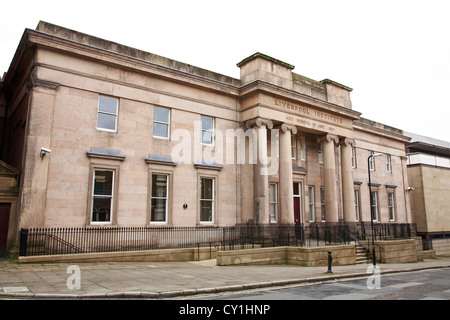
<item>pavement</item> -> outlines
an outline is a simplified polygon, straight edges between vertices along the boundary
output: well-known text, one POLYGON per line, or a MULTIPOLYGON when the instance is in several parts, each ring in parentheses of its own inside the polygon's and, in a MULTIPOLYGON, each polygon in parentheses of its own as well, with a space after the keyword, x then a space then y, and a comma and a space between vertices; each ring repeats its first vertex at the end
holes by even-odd
MULTIPOLYGON (((369 277, 373 275, 372 264, 362 264, 343 266, 332 266, 332 274, 327 273, 328 267, 307 267, 288 265, 248 266, 217 266, 215 259, 196 262, 163 262, 81 263, 76 265, 67 263, 44 263, 22 264, 6 259, 0 259, 0 299, 26 298, 41 299, 116 299, 124 298, 144 299, 161 299, 188 298, 193 295, 282 286, 304 283, 321 283, 348 278, 369 277)), ((442 268, 450 268, 450 257, 440 257, 415 263, 395 264, 378 264, 381 275, 385 274, 442 268)))

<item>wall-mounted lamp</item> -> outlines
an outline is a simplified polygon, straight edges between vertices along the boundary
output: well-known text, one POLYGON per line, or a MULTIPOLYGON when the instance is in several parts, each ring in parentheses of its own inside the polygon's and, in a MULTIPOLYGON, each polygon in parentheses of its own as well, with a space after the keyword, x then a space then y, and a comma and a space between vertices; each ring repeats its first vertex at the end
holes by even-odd
POLYGON ((51 150, 47 148, 42 147, 40 153, 40 157, 43 159, 47 154, 51 153, 51 150))

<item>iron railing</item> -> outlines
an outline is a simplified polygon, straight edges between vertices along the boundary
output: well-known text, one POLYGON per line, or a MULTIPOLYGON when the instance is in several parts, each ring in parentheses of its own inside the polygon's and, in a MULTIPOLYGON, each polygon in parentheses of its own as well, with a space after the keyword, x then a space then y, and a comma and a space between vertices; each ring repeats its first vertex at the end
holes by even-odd
MULTIPOLYGON (((214 226, 184 227, 84 227, 21 229, 19 256, 28 256, 72 254, 152 250, 178 248, 215 247, 219 250, 229 250, 259 247, 294 246, 319 246, 334 243, 349 243, 356 237, 363 240, 367 239, 365 226, 356 226, 352 228, 345 225, 310 225, 312 226, 269 224, 265 225, 255 224, 242 224, 242 225, 218 227, 214 226)), ((384 238, 391 234, 390 229, 385 227, 376 230, 378 236, 384 238)), ((412 232, 391 232, 398 237, 410 237, 412 232)), ((412 230, 407 228, 403 230, 412 230)))

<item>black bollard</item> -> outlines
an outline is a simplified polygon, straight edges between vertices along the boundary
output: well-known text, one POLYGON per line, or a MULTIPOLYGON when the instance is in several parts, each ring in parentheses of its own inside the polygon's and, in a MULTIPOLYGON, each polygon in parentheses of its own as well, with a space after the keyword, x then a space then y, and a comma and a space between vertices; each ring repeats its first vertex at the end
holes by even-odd
POLYGON ((331 251, 328 251, 328 269, 327 273, 331 274, 332 272, 332 261, 333 259, 331 255, 331 251))

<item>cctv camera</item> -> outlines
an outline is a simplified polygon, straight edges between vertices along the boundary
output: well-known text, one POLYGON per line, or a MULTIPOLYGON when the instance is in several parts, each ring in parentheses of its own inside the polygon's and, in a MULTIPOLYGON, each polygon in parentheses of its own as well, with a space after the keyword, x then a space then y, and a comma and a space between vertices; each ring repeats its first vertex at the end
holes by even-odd
POLYGON ((407 191, 414 191, 414 188, 410 186, 410 187, 407 188, 407 191))
POLYGON ((51 150, 47 148, 42 147, 41 149, 40 156, 42 159, 44 158, 46 154, 51 153, 51 150))

